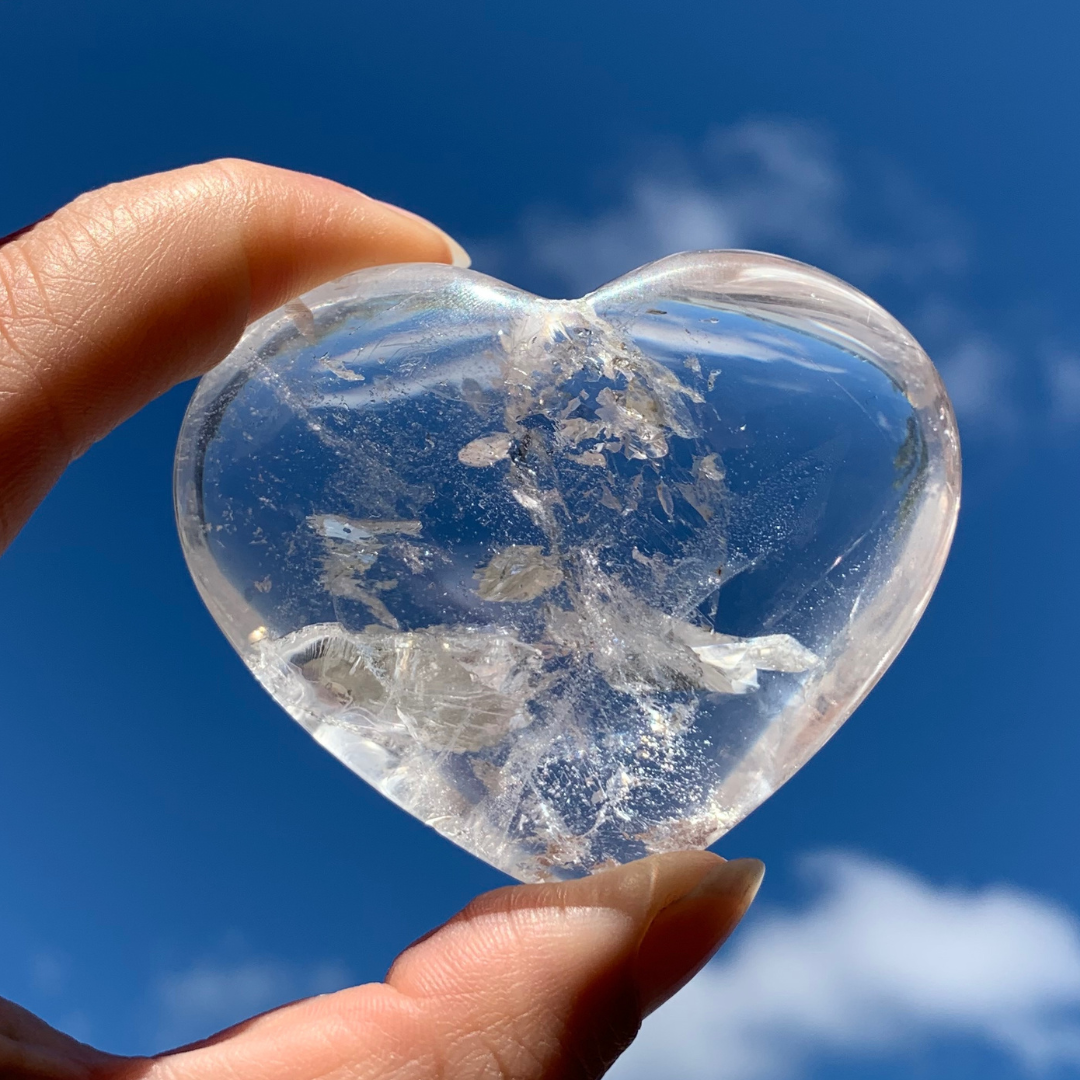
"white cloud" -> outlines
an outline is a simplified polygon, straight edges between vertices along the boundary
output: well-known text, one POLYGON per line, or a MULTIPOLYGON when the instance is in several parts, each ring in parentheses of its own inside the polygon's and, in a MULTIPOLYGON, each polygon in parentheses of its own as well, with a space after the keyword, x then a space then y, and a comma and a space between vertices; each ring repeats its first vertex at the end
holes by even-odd
POLYGON ((957 414, 967 425, 1002 433, 1016 432, 1020 422, 1010 385, 1015 375, 1013 359, 984 334, 974 333, 963 337, 949 348, 937 352, 937 365, 946 384, 957 414))
POLYGON ((500 245, 479 247, 482 262, 515 265, 547 276, 571 293, 580 294, 645 262, 679 250, 725 247, 761 248, 808 260, 866 287, 884 277, 909 283, 962 269, 967 257, 959 226, 895 170, 879 165, 872 169, 872 183, 860 184, 860 200, 877 228, 857 225, 852 185, 829 138, 813 126, 793 122, 753 121, 713 131, 693 153, 668 145, 631 169, 611 208, 589 219, 549 208, 534 208, 524 215, 517 236, 500 245))
POLYGON ((697 248, 740 247, 740 232, 724 200, 711 192, 701 190, 689 181, 634 180, 624 204, 589 221, 577 221, 544 211, 534 211, 522 223, 523 239, 531 261, 561 284, 568 295, 579 295, 637 266, 671 252, 697 248))
POLYGON ((1040 327, 1028 325, 1007 335, 986 325, 1002 322, 966 301, 972 257, 966 227, 895 166, 843 154, 823 130, 797 122, 755 120, 714 131, 691 151, 673 143, 658 147, 632 161, 601 210, 590 217, 547 206, 527 209, 511 236, 472 245, 478 268, 557 295, 578 296, 644 263, 679 250, 727 247, 767 250, 799 258, 834 273, 888 303, 936 359, 953 396, 964 437, 990 438, 1031 432, 1047 418, 1038 398, 1051 400, 1049 418, 1075 429, 1080 423, 1079 361, 1046 349, 1040 327), (1008 343, 1019 338, 1027 359, 1008 343), (1017 393, 1025 384, 1036 387, 1035 393, 1017 393))
POLYGON ((154 992, 158 1013, 159 1041, 174 1044, 204 1038, 223 1028, 256 1014, 303 997, 335 991, 351 983, 348 973, 341 964, 324 963, 307 966, 291 965, 277 960, 251 959, 232 963, 204 961, 184 970, 167 974, 158 981, 154 992))
POLYGON ((818 898, 802 912, 770 912, 751 921, 718 960, 646 1022, 638 1041, 611 1073, 613 1080, 651 1080, 668 1076, 688 1080, 795 1080, 820 1056, 856 1058, 908 1051, 920 1042, 945 1037, 976 1039, 1014 1057, 1022 1067, 1080 1066, 1080 927, 1070 914, 1038 897, 1004 886, 975 891, 935 887, 898 868, 847 854, 811 859, 810 866, 822 889, 818 898))

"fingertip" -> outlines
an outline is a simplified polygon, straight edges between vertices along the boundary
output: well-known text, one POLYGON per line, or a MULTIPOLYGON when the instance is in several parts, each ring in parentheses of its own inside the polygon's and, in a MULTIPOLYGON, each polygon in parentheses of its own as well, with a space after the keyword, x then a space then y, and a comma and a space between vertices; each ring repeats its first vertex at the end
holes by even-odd
POLYGON ((635 965, 635 976, 643 1015, 647 1015, 672 996, 706 964, 733 931, 755 898, 765 873, 764 863, 756 859, 719 861, 707 870, 691 889, 657 913, 641 941, 635 965))
POLYGON ((471 257, 463 246, 448 233, 424 217, 413 212, 391 203, 382 202, 379 205, 414 222, 422 224, 426 228, 432 230, 443 241, 446 246, 449 257, 445 260, 454 267, 466 269, 471 267, 472 262, 471 257))
POLYGON ((619 907, 641 922, 643 929, 658 912, 692 890, 714 869, 724 865, 724 860, 712 852, 701 850, 684 850, 658 854, 595 873, 591 876, 562 884, 566 903, 589 903, 599 906, 619 907))
POLYGON ((573 881, 503 888, 480 897, 442 928, 405 950, 386 979, 395 996, 385 1002, 400 1021, 392 1027, 400 1044, 417 1054, 417 1017, 428 1039, 436 1031, 434 1052, 445 1064, 446 1076, 473 1076, 484 1072, 534 1078, 549 1076, 599 1077, 634 1036, 643 1015, 668 998, 702 966, 735 926, 760 882, 763 868, 755 859, 727 862, 706 850, 661 854, 573 881))
POLYGON ((237 159, 222 159, 198 168, 219 172, 229 180, 236 200, 247 206, 244 244, 251 257, 251 320, 298 294, 333 277, 366 267, 403 262, 440 262, 467 267, 470 258, 459 243, 426 218, 330 178, 237 159))

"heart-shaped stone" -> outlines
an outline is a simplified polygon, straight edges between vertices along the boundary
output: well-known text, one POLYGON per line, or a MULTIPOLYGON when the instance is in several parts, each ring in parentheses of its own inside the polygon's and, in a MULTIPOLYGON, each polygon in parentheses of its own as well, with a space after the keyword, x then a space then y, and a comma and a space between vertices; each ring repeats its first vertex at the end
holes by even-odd
POLYGON ((233 353, 200 382, 185 419, 177 455, 176 504, 184 551, 201 594, 223 631, 268 692, 325 747, 395 802, 481 858, 523 881, 572 876, 657 851, 710 845, 790 777, 844 721, 897 654, 924 609, 947 555, 958 507, 960 463, 954 416, 936 370, 911 336, 874 302, 832 276, 774 255, 722 251, 679 254, 642 268, 577 301, 546 301, 474 272, 437 265, 392 265, 351 274, 256 322, 233 353))

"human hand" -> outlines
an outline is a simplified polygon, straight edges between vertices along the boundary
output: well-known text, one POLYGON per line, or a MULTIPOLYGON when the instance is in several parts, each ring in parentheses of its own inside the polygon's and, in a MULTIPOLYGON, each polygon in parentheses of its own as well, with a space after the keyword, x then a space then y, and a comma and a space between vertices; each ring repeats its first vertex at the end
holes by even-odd
MULTIPOLYGON (((589 1078, 600 1076, 634 1036, 641 1019, 685 983, 721 944, 750 904, 764 871, 756 860, 724 861, 705 851, 656 856, 576 882, 503 888, 482 896, 447 924, 408 948, 384 981, 284 1006, 189 1047, 151 1058, 125 1058, 99 1052, 61 1034, 17 1006, 0 1000, 0 1077, 68 1080, 447 1080, 589 1078)), ((247 323, 309 288, 363 266, 408 261, 468 263, 462 249, 428 222, 324 179, 228 160, 148 177, 89 193, 0 245, 0 551, 7 545, 67 464, 149 400, 213 366, 230 351, 247 323)))

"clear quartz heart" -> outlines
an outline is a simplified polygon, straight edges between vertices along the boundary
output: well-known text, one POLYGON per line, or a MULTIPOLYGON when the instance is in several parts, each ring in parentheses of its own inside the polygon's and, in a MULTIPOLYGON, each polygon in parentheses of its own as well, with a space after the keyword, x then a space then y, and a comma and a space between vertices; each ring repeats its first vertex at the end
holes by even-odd
POLYGON ((577 301, 547 301, 472 271, 422 264, 367 269, 315 290, 255 323, 232 354, 198 384, 176 451, 176 506, 183 547, 198 589, 225 634, 266 690, 327 749, 396 803, 476 855, 522 881, 572 877, 654 852, 712 844, 802 766, 845 720, 897 654, 925 607, 947 554, 958 509, 960 463, 954 415, 935 368, 905 329, 869 298, 824 272, 773 255, 718 250, 677 255, 649 265, 577 301))

